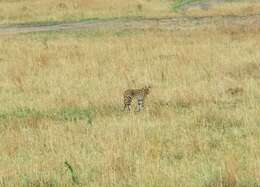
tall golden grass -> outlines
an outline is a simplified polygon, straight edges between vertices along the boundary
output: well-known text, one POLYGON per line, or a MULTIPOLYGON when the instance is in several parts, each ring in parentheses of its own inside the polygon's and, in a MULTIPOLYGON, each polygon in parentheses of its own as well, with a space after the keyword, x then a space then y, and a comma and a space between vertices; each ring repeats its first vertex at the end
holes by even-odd
POLYGON ((260 80, 259 72, 260 64, 260 31, 258 26, 251 29, 243 29, 238 26, 230 28, 219 26, 207 26, 175 31, 155 29, 134 30, 128 29, 40 33, 0 37, 0 133, 1 137, 0 152, 0 186, 70 186, 74 185, 89 186, 253 186, 260 185, 260 149, 259 134, 260 110, 259 106, 260 80), (145 111, 138 113, 134 112, 126 113, 122 112, 122 91, 127 88, 140 87, 149 83, 153 86, 152 92, 147 99, 145 111), (70 171, 68 164, 72 167, 70 171))
POLYGON ((184 13, 187 16, 233 15, 250 14, 260 14, 260 2, 252 0, 247 0, 232 2, 228 1, 225 3, 213 3, 213 6, 210 6, 208 10, 201 9, 199 6, 192 6, 185 11, 175 12, 171 9, 175 0, 167 0, 163 1, 159 0, 133 0, 129 1, 123 0, 60 0, 46 0, 42 1, 28 0, 14 0, 10 1, 0 1, 0 23, 3 24, 17 23, 44 22, 69 21, 78 21, 86 19, 101 18, 105 18, 134 17, 140 16, 143 17, 162 17, 183 16, 184 13))

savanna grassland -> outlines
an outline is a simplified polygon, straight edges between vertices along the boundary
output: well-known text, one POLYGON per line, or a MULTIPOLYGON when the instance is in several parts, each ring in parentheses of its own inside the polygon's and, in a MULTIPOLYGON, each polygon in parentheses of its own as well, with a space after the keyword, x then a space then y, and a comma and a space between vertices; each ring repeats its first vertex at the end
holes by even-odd
MULTIPOLYGON (((239 25, 229 25, 224 24, 194 25, 182 29, 150 28, 141 29, 127 28, 115 28, 34 33, 0 36, 0 178, 0 186, 189 186, 193 187, 203 186, 207 187, 220 186, 260 186, 260 30, 259 25, 252 24, 247 27, 239 25), (126 88, 138 88, 148 84, 152 86, 151 94, 147 97, 145 110, 141 112, 132 112, 123 112, 122 93, 126 88)), ((26 1, 18 1, 18 5, 26 1)))
POLYGON ((259 137, 260 107, 260 77, 259 73, 260 47, 260 31, 256 29, 246 31, 240 28, 206 27, 197 27, 180 31, 154 29, 135 30, 131 29, 39 33, 1 37, 0 42, 0 77, 0 100, 1 104, 0 121, 1 142, 0 147, 0 186, 70 186, 77 183, 84 186, 251 186, 260 184, 260 141, 259 137), (140 87, 146 84, 153 85, 152 93, 147 99, 145 112, 122 113, 122 91, 130 87, 140 87), (69 170, 65 162, 72 167, 73 171, 69 170))
MULTIPOLYGON (((122 0, 50 0, 0 0, 0 24, 35 23, 39 23, 46 22, 44 23, 63 22, 80 21, 92 19, 111 19, 118 18, 139 17, 154 18, 180 16, 204 16, 225 15, 260 14, 260 2, 257 0, 210 0, 214 3, 210 3, 211 6, 202 8, 199 6, 186 6, 185 9, 186 9, 185 13, 173 11, 176 8, 185 3, 178 3, 181 2, 198 2, 199 0, 132 0, 130 1, 122 0)), ((201 0, 203 2, 207 2, 207 0, 201 0)))

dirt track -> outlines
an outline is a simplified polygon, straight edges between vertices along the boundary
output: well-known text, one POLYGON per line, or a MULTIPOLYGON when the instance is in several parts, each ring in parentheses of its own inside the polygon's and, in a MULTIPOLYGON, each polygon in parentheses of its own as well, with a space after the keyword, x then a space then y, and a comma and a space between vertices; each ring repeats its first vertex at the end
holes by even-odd
POLYGON ((0 35, 7 35, 25 33, 37 32, 56 31, 67 30, 90 29, 95 29, 118 28, 147 28, 151 27, 156 28, 163 28, 176 29, 195 26, 195 25, 212 24, 234 25, 249 26, 249 25, 254 26, 257 28, 260 28, 260 14, 255 15, 237 16, 232 15, 222 16, 193 17, 163 18, 135 18, 123 19, 105 20, 87 21, 83 22, 63 23, 52 25, 0 25, 0 35))

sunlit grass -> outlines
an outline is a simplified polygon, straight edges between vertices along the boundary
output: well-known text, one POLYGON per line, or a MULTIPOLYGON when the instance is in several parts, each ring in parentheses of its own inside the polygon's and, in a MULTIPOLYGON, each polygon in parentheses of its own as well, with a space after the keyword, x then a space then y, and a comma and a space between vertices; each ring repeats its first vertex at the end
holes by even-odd
POLYGON ((228 0, 224 1, 213 1, 207 9, 197 5, 191 4, 194 2, 208 2, 203 0, 163 0, 165 1, 157 0, 134 0, 130 1, 122 0, 61 0, 46 0, 42 1, 28 0, 14 0, 10 1, 0 1, 0 24, 20 23, 45 23, 66 22, 99 19, 103 19, 126 18, 133 17, 158 18, 163 17, 186 16, 202 16, 223 15, 260 14, 260 3, 253 0, 231 1, 228 0), (188 5, 186 8, 183 6, 188 5))
POLYGON ((84 186, 241 186, 255 186, 260 184, 260 151, 259 132, 260 112, 259 84, 260 34, 258 26, 245 28, 239 26, 227 27, 220 25, 209 26, 205 25, 177 31, 154 29, 133 30, 129 29, 113 29, 107 30, 39 33, 4 37, 0 38, 0 101, 1 105, 0 116, 0 133, 1 137, 0 152, 0 185, 5 186, 71 186, 76 184, 84 186), (150 83, 153 88, 147 99, 145 111, 138 113, 134 111, 128 113, 122 112, 122 93, 127 88, 141 87, 150 83))

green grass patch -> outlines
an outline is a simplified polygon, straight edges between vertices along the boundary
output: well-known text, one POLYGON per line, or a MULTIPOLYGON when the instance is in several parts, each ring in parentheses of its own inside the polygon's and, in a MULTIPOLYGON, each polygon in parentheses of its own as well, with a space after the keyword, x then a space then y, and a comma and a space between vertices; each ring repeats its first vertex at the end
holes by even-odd
POLYGON ((177 11, 182 7, 185 5, 196 2, 204 2, 208 0, 177 0, 172 6, 172 10, 176 12, 177 11))
POLYGON ((72 107, 66 107, 68 108, 63 108, 59 110, 55 111, 53 112, 55 113, 49 113, 49 117, 55 120, 64 121, 72 121, 87 120, 89 124, 92 124, 92 114, 94 113, 94 109, 90 108, 86 108, 72 107))
POLYGON ((34 109, 26 108, 19 108, 13 111, 8 112, 4 111, 0 111, 0 121, 3 121, 15 119, 35 118, 42 119, 48 119, 60 121, 78 121, 83 120, 88 122, 88 124, 92 124, 93 122, 93 116, 95 112, 95 109, 91 107, 87 108, 75 107, 65 107, 67 108, 55 109, 51 109, 47 111, 39 111, 34 109))

